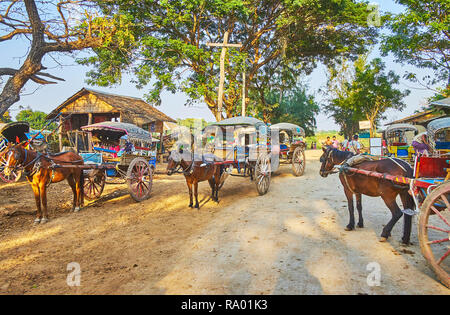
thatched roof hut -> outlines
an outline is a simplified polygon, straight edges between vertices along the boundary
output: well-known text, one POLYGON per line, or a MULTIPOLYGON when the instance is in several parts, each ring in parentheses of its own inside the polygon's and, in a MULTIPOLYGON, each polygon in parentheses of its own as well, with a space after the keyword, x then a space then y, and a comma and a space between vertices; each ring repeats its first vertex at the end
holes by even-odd
POLYGON ((133 124, 147 131, 161 133, 162 135, 164 122, 177 122, 165 114, 141 99, 133 97, 112 94, 89 89, 83 88, 61 104, 48 115, 46 119, 51 119, 55 117, 60 113, 60 121, 63 125, 59 132, 60 151, 62 148, 62 137, 65 135, 78 138, 78 131, 84 126, 90 125, 107 121, 113 121, 133 124))
POLYGON ((162 132, 162 127, 164 122, 177 122, 165 114, 141 99, 133 97, 112 94, 83 88, 65 101, 50 113, 46 119, 53 119, 58 113, 62 113, 62 116, 72 115, 70 120, 67 120, 64 127, 65 131, 74 130, 79 130, 82 126, 105 121, 117 121, 134 124, 146 130, 153 132, 162 132))

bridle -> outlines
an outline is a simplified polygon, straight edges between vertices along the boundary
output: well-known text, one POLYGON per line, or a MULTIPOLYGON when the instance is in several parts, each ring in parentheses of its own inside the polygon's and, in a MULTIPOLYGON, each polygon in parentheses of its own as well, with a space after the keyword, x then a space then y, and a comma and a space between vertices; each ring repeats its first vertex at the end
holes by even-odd
MULTIPOLYGON (((184 158, 180 157, 180 161, 174 163, 176 163, 176 165, 172 168, 168 169, 167 173, 169 176, 174 174, 177 173, 182 173, 185 175, 189 175, 192 173, 194 165, 194 155, 195 154, 191 153, 191 163, 185 170, 181 164, 184 158)), ((175 161, 173 158, 171 159, 174 161, 175 161)))
POLYGON ((329 150, 326 157, 322 162, 322 166, 320 171, 321 173, 321 174, 325 175, 337 173, 339 172, 334 166, 337 165, 342 165, 345 161, 345 160, 340 163, 335 163, 334 160, 334 156, 332 155, 333 149, 329 149, 329 150), (327 171, 322 169, 324 163, 325 163, 325 166, 329 163, 333 164, 333 168, 327 171))

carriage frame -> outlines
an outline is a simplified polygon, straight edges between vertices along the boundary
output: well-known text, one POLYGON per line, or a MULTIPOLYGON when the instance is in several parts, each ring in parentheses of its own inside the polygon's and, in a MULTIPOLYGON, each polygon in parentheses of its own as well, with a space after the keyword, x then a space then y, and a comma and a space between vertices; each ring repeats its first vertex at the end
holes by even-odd
POLYGON ((147 144, 152 143, 151 133, 135 125, 126 123, 114 122, 104 122, 82 127, 81 129, 91 134, 91 136, 101 140, 97 143, 102 144, 120 143, 121 139, 134 144, 135 152, 118 151, 93 145, 93 152, 79 153, 83 158, 85 164, 82 166, 76 166, 72 165, 67 167, 81 167, 84 171, 84 194, 86 199, 91 200, 98 199, 101 195, 108 178, 119 177, 128 184, 128 189, 132 198, 138 202, 148 199, 151 193, 153 181, 153 175, 156 165, 156 157, 142 153, 151 151, 147 144), (123 153, 118 157, 119 152, 123 153))
POLYGON ((279 150, 279 163, 288 164, 292 164, 292 171, 295 176, 303 176, 306 166, 306 156, 305 158, 306 143, 302 140, 295 140, 295 137, 299 137, 304 138, 306 135, 304 129, 297 125, 289 123, 280 123, 270 126, 270 130, 278 132, 280 137, 279 142, 277 149, 279 150), (282 133, 284 138, 287 136, 287 139, 282 139, 282 133))
POLYGON ((250 177, 251 180, 255 180, 256 187, 259 195, 264 195, 268 192, 270 185, 272 169, 270 148, 267 144, 267 137, 269 137, 269 128, 265 123, 255 118, 239 116, 223 120, 212 124, 206 127, 203 131, 203 135, 211 133, 215 134, 214 139, 215 143, 212 148, 206 150, 217 156, 222 161, 214 162, 214 164, 223 166, 225 170, 222 175, 220 186, 221 188, 228 176, 250 177), (217 139, 218 129, 224 137, 217 139), (226 143, 226 140, 233 140, 232 144, 226 143), (233 133, 233 137, 227 137, 231 132, 233 133), (236 173, 233 173, 233 169, 236 169, 236 173), (217 141, 221 142, 219 147, 217 141), (266 141, 260 141, 261 138, 266 141))
POLYGON ((13 170, 9 176, 4 174, 4 168, 7 162, 5 158, 1 153, 10 143, 18 143, 29 140, 27 135, 30 131, 30 126, 28 122, 20 121, 4 124, 0 124, 0 179, 5 182, 8 183, 18 182, 23 174, 22 170, 13 170))

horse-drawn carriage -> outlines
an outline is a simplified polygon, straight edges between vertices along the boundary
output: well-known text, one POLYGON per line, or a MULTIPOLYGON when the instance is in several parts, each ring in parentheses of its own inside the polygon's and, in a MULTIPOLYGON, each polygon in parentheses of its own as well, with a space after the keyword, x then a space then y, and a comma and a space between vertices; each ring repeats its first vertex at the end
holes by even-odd
POLYGON ((419 132, 416 126, 409 124, 395 124, 388 127, 385 131, 385 136, 387 144, 388 155, 394 157, 406 160, 407 161, 413 161, 414 149, 411 144, 413 136, 419 132))
MULTIPOLYGON (((343 163, 337 166, 342 173, 359 174, 390 181, 397 186, 409 191, 419 212, 418 229, 418 235, 422 253, 442 283, 450 288, 450 243, 450 232, 450 161, 448 157, 443 157, 440 145, 445 139, 442 134, 448 135, 450 128, 450 117, 434 120, 427 128, 429 141, 432 147, 431 156, 417 155, 415 159, 413 177, 407 177, 377 172, 356 167, 350 167, 343 163)), ((414 211, 407 209, 403 211, 405 215, 415 215, 414 211)))
MULTIPOLYGON (((28 122, 13 122, 5 124, 0 124, 0 153, 6 148, 8 144, 16 144, 25 141, 29 140, 27 135, 30 131, 30 127, 28 122)), ((4 173, 4 169, 7 162, 5 155, 0 155, 0 178, 5 182, 9 183, 18 181, 21 178, 22 172, 21 170, 15 170, 7 175, 4 173)))
POLYGON ((289 123, 278 123, 270 127, 272 131, 275 131, 279 133, 279 162, 282 162, 291 164, 293 173, 296 176, 300 176, 304 174, 306 161, 305 157, 305 153, 306 145, 303 139, 305 137, 305 133, 304 129, 297 125, 289 123))
POLYGON ((130 194, 134 200, 139 201, 147 199, 151 193, 153 174, 156 164, 156 157, 155 153, 152 149, 152 138, 151 133, 140 128, 132 124, 108 121, 82 127, 82 130, 91 133, 93 152, 80 153, 84 160, 85 176, 84 190, 85 198, 92 200, 99 198, 103 191, 107 178, 115 177, 119 177, 125 180, 128 184, 130 194))
POLYGON ((221 185, 228 175, 233 176, 249 177, 255 180, 257 190, 260 195, 264 195, 268 192, 270 184, 272 168, 271 163, 271 157, 267 140, 269 136, 269 128, 260 120, 250 117, 233 117, 210 125, 205 128, 204 134, 208 136, 212 136, 214 142, 209 144, 211 148, 207 150, 211 152, 221 160, 213 163, 223 166, 225 170, 221 185), (236 173, 231 172, 236 168, 236 173))
POLYGON ((448 127, 450 124, 450 117, 445 117, 432 121, 428 124, 427 131, 429 142, 430 148, 431 153, 432 151, 433 156, 443 156, 450 155, 450 130, 448 127))

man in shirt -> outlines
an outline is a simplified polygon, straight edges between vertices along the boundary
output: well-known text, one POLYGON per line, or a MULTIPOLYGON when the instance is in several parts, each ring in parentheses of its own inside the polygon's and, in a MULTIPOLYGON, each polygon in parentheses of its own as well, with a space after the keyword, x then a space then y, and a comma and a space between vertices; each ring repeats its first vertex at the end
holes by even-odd
POLYGON ((330 136, 328 136, 326 141, 325 144, 327 146, 331 146, 332 144, 332 140, 331 142, 330 136))
POLYGON ((361 146, 361 145, 358 140, 359 138, 359 136, 358 135, 354 135, 353 140, 349 142, 348 147, 349 151, 355 154, 360 154, 361 146))

